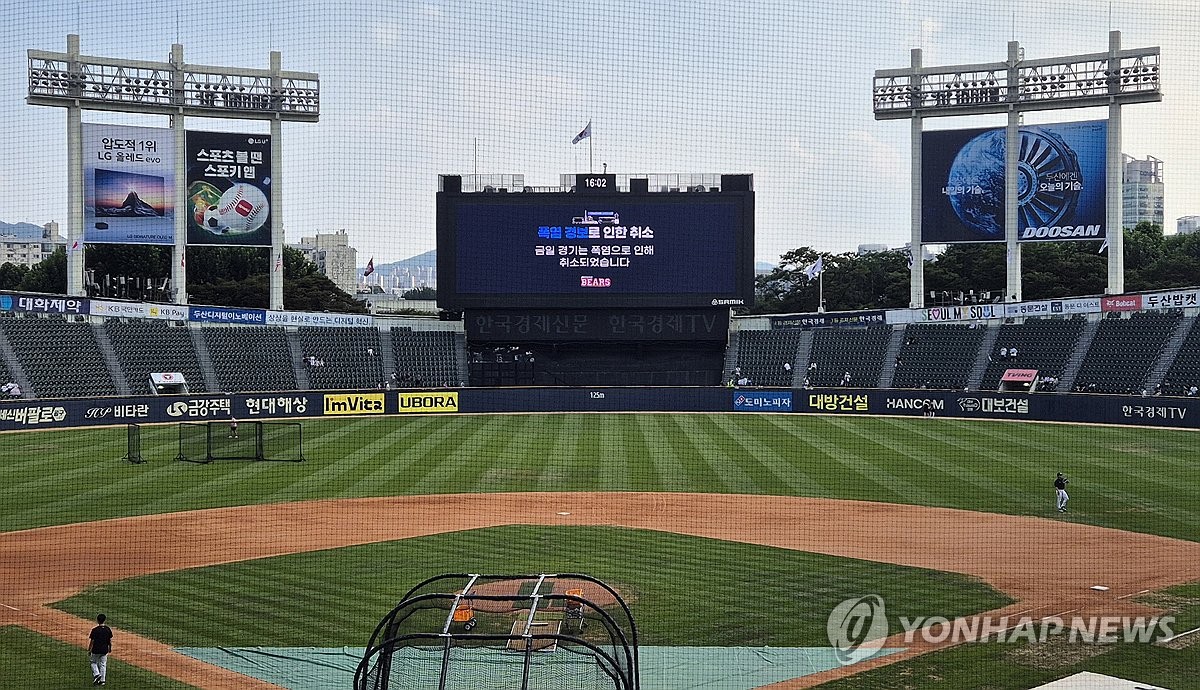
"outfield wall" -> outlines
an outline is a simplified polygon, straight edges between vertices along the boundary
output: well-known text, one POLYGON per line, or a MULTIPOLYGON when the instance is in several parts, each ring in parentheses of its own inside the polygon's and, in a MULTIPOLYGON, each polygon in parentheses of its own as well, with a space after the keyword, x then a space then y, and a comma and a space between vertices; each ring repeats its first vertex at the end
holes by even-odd
POLYGON ((745 412, 923 416, 1112 424, 1149 427, 1200 428, 1200 398, 1140 397, 1079 394, 1038 394, 858 389, 788 390, 784 389, 674 388, 476 388, 415 391, 328 391, 170 396, 144 396, 35 401, 20 400, 0 402, 0 431, 121 425, 129 423, 159 423, 353 416, 478 413, 662 412, 745 412))

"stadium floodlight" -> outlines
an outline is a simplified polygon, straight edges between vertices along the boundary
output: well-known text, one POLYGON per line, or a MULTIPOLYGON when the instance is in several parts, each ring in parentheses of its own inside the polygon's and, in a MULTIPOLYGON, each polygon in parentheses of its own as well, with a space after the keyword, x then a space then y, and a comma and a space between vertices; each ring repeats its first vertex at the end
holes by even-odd
MULTIPOLYGON (((1007 114, 1004 208, 1004 235, 1007 246, 1007 282, 1005 295, 1013 302, 1021 299, 1020 252, 1018 240, 1018 151, 1021 117, 1025 112, 1077 108, 1108 107, 1107 138, 1105 149, 1105 230, 1108 244, 1108 294, 1124 293, 1123 239, 1120 231, 1122 198, 1120 182, 1121 105, 1162 101, 1160 47, 1122 49, 1120 31, 1110 31, 1108 52, 1032 60, 1025 60, 1023 50, 1016 41, 1009 42, 1006 62, 932 67, 922 66, 922 49, 912 49, 910 67, 875 71, 872 92, 873 110, 876 120, 910 119, 912 123, 912 183, 911 200, 912 245, 916 252, 922 251, 922 119, 929 117, 998 114, 1007 114)), ((924 307, 923 262, 915 262, 911 267, 910 308, 924 307)))

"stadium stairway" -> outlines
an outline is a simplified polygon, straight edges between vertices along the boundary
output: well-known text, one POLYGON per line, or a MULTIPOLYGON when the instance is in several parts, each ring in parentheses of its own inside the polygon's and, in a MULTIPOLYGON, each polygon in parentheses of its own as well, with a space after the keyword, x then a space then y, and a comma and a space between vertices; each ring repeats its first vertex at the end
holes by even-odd
POLYGON ((206 391, 217 392, 221 390, 219 382, 207 343, 198 325, 192 323, 188 329, 204 381, 206 391))
POLYGON ((0 354, 3 358, 4 367, 13 381, 21 387, 23 399, 31 399, 35 398, 35 392, 16 354, 3 329, 0 329, 0 354))
POLYGON ((806 375, 808 364, 811 359, 814 338, 814 334, 812 330, 804 330, 801 335, 797 345, 797 349, 793 364, 793 379, 791 384, 793 388, 800 388, 806 375))
POLYGON ((299 331, 289 328, 286 332, 286 338, 290 359, 298 390, 309 390, 311 387, 311 382, 309 378, 308 371, 303 362, 304 354, 304 348, 300 341, 299 331))
POLYGON ((980 390, 990 360, 989 355, 993 350, 999 337, 1000 327, 986 326, 984 337, 976 360, 969 375, 968 386, 969 390, 980 390))
MULTIPOLYGON (((385 381, 392 380, 392 374, 397 375, 391 333, 391 329, 381 329, 379 332, 379 355, 381 359, 382 373, 385 381)), ((467 377, 460 380, 465 381, 469 380, 467 377)))
POLYGON ((1095 337, 1100 325, 1100 319, 1088 321, 1079 337, 1073 352, 1065 367, 1056 390, 1060 392, 1071 392, 1087 354, 1095 337))
POLYGON ((118 394, 124 396, 132 395, 131 389, 107 332, 102 323, 93 322, 91 326, 96 342, 104 363, 116 387, 118 394))
POLYGON ((893 328, 888 347, 885 352, 884 359, 877 385, 881 389, 891 388, 896 368, 895 363, 903 344, 906 325, 901 324, 893 328))
POLYGON ((465 382, 469 380, 469 369, 466 338, 465 333, 455 332, 455 346, 458 376, 457 382, 465 382))
POLYGON ((1153 390, 1164 381, 1193 326, 1196 321, 1197 316, 1186 316, 1178 321, 1170 337, 1164 345, 1159 357, 1147 377, 1145 384, 1146 389, 1153 390))
POLYGON ((732 373, 738 360, 740 347, 741 330, 732 332, 729 340, 729 344, 726 349, 723 372, 722 373, 722 382, 729 381, 733 375, 732 373))

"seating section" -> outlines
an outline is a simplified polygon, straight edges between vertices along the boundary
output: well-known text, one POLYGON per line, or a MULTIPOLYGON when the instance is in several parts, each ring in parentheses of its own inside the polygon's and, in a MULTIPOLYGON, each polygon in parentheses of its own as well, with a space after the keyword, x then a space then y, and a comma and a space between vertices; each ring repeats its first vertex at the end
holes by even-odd
POLYGON ((5 318, 0 321, 7 337, 37 397, 46 398, 117 395, 118 391, 106 366, 90 324, 58 318, 5 318))
POLYGON ((1091 392, 1124 394, 1129 393, 1141 393, 1148 375, 1181 315, 1177 312, 1134 312, 1130 318, 1107 318, 1101 321, 1075 382, 1076 389, 1091 392))
POLYGON ((391 335, 396 377, 390 384, 402 387, 451 386, 459 384, 464 378, 459 370, 459 345, 456 333, 449 331, 412 331, 407 329, 391 328, 391 335))
POLYGON ((266 391, 295 390, 297 385, 285 331, 282 327, 242 326, 216 327, 204 327, 203 332, 221 390, 226 391, 266 391))
POLYGON ((986 330, 985 328, 958 324, 927 324, 915 323, 906 327, 904 343, 901 348, 898 362, 892 363, 895 367, 893 382, 895 388, 960 390, 966 387, 986 330))
POLYGON ((342 327, 336 328, 300 327, 298 333, 311 387, 315 389, 374 389, 384 384, 386 376, 381 354, 379 329, 372 327, 342 327))
POLYGON ((863 329, 821 329, 814 332, 813 347, 805 375, 812 387, 842 386, 846 373, 850 374, 849 387, 875 387, 878 382, 891 336, 893 331, 891 327, 871 327, 863 329))
POLYGON ((1192 387, 1200 388, 1200 318, 1196 318, 1193 323, 1163 382, 1163 393, 1171 395, 1188 395, 1192 387))
MULTIPOLYGON (((784 368, 784 364, 794 365, 802 330, 739 330, 738 335, 738 351, 735 367, 740 370, 742 375, 750 379, 750 385, 757 386, 788 387, 792 385, 794 372, 784 368)), ((726 380, 738 378, 735 372, 726 372, 726 380)))
POLYGON ((1027 320, 1021 324, 1002 324, 995 345, 989 354, 990 362, 985 372, 981 387, 985 392, 998 390, 1001 377, 1007 369, 1037 369, 1040 378, 1060 378, 1075 348, 1086 323, 1086 318, 1079 317, 1068 319, 1044 318, 1027 320), (1014 347, 1017 353, 1014 358, 1008 354, 1014 347))
POLYGON ((124 321, 110 320, 104 326, 132 393, 138 395, 151 393, 149 378, 150 373, 174 372, 183 373, 190 392, 206 392, 206 386, 188 327, 175 326, 163 321, 139 320, 124 321))

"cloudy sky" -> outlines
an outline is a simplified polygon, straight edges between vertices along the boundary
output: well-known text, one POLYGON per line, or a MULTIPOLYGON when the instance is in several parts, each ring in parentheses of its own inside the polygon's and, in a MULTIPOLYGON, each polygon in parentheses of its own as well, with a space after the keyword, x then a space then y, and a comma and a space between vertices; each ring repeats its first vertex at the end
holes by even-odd
MULTIPOLYGON (((1009 40, 1020 41, 1029 59, 1106 51, 1109 29, 1122 30, 1124 47, 1162 46, 1164 102, 1125 108, 1124 151, 1163 159, 1168 232, 1177 216, 1200 214, 1200 144, 1195 123, 1200 107, 1200 4, 1190 0, 870 0, 848 3, 641 0, 459 1, 183 0, 165 5, 157 0, 0 0, 0 180, 0 221, 38 223, 66 220, 65 111, 27 105, 27 48, 64 52, 67 33, 78 33, 86 55, 165 61, 173 43, 183 43, 186 63, 267 68, 270 50, 282 51, 284 68, 319 73, 322 82, 321 122, 283 124, 283 219, 289 241, 319 231, 347 230, 362 262, 396 260, 435 248, 434 199, 438 173, 522 173, 530 185, 557 185, 559 174, 588 169, 588 142, 572 146, 571 138, 591 119, 596 167, 624 173, 753 172, 757 194, 757 259, 771 261, 798 245, 845 252, 862 243, 903 244, 909 237, 909 124, 873 120, 870 93, 874 70, 908 66, 910 48, 922 47, 926 66, 1004 61, 1009 40)), ((168 127, 167 117, 85 112, 84 121, 168 127)), ((266 133, 265 123, 194 119, 188 128, 266 133)), ((1102 118, 1104 111, 1079 110, 1027 115, 1026 123, 1102 118)), ((935 120, 928 129, 1003 125, 1002 118, 935 120)))

